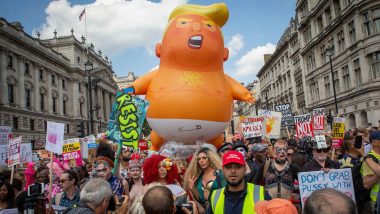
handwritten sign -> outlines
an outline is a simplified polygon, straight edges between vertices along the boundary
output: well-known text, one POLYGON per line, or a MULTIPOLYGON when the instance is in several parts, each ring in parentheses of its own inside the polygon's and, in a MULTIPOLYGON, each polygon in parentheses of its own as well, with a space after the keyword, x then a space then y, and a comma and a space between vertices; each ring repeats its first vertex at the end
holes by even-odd
POLYGON ((9 140, 8 155, 8 167, 10 167, 19 164, 21 160, 20 159, 20 147, 22 139, 22 137, 16 137, 18 138, 11 139, 9 140))
MULTIPOLYGON (((21 143, 21 149, 20 147, 21 153, 21 163, 24 163, 32 161, 32 153, 31 144, 29 143, 21 143)), ((5 165, 9 164, 5 161, 8 159, 8 145, 0 145, 0 165, 5 165)))
POLYGON ((313 130, 311 116, 310 114, 306 114, 302 115, 299 115, 294 117, 297 134, 299 138, 310 136, 313 136, 313 130))
POLYGON ((263 134, 263 128, 262 126, 264 119, 263 117, 243 117, 241 118, 241 122, 242 126, 241 127, 244 138, 261 137, 263 134))
POLYGON ((117 92, 116 98, 110 117, 108 127, 107 135, 107 139, 111 140, 120 144, 137 149, 138 145, 139 137, 142 130, 142 126, 144 121, 147 108, 148 102, 137 97, 121 92, 117 92))
POLYGON ((355 201, 354 186, 353 186, 351 170, 352 169, 347 168, 343 169, 330 169, 328 173, 325 173, 322 171, 302 172, 298 173, 299 187, 301 198, 302 206, 304 206, 305 201, 311 194, 313 192, 320 189, 327 188, 332 188, 342 192, 347 195, 355 201))
POLYGON ((0 126, 0 144, 4 144, 8 145, 9 142, 8 141, 10 137, 10 136, 12 133, 12 127, 6 126, 0 126))
POLYGON ((332 127, 332 136, 333 142, 332 147, 334 148, 338 148, 342 145, 344 137, 345 125, 345 118, 338 117, 334 117, 334 119, 332 127))
POLYGON ((58 154, 62 154, 62 148, 64 137, 64 125, 66 124, 48 121, 47 124, 46 142, 45 149, 51 152, 58 154))
POLYGON ((264 118, 264 120, 263 135, 267 137, 268 138, 272 138, 276 139, 280 138, 281 122, 282 115, 281 112, 277 112, 265 110, 259 110, 258 113, 259 116, 263 116, 264 118))
POLYGON ((325 115, 325 109, 323 108, 319 108, 317 109, 313 109, 313 126, 314 134, 316 134, 324 131, 325 115))
POLYGON ((78 138, 76 138, 67 140, 64 142, 62 150, 63 150, 62 157, 63 155, 63 162, 69 164, 69 166, 73 167, 78 166, 82 166, 82 158, 80 149, 81 147, 80 143, 78 138))
POLYGON ((292 111, 290 103, 285 103, 287 104, 283 104, 277 105, 275 107, 275 111, 277 112, 281 112, 282 114, 281 122, 281 126, 289 126, 294 125, 294 120, 292 111))

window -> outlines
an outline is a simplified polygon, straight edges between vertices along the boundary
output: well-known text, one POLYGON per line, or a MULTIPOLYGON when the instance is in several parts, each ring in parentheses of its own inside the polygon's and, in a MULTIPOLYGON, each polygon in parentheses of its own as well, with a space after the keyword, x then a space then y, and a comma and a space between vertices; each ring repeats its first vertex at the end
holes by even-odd
POLYGON ((44 121, 44 130, 47 131, 47 121, 44 121))
POLYGON ((30 74, 29 69, 29 63, 25 63, 25 74, 30 74))
POLYGON ((79 91, 80 92, 82 92, 82 89, 80 81, 78 85, 79 91))
POLYGON ((52 109, 55 114, 56 112, 56 104, 57 98, 56 97, 52 97, 52 109))
POLYGON ((14 86, 10 84, 8 84, 8 102, 9 104, 13 104, 14 102, 14 86))
POLYGON ((364 31, 365 35, 370 36, 372 33, 371 25, 369 16, 369 12, 368 11, 364 13, 363 16, 364 31))
POLYGON ((345 7, 349 6, 352 2, 354 0, 343 0, 343 7, 345 7))
POLYGON ((361 84, 362 82, 362 78, 361 74, 360 63, 359 59, 357 59, 353 61, 353 64, 355 76, 355 81, 357 86, 361 84))
POLYGON ((13 67, 13 57, 9 55, 8 54, 8 59, 7 66, 11 68, 13 67))
POLYGON ((380 33, 380 8, 378 8, 372 11, 373 21, 374 32, 376 33, 380 33))
POLYGON ((327 55, 325 50, 326 50, 325 44, 324 46, 323 44, 320 48, 320 52, 322 65, 326 63, 327 61, 327 55))
POLYGON ((345 49, 344 33, 342 29, 340 32, 338 32, 337 36, 338 50, 340 53, 344 51, 345 49))
POLYGON ((77 57, 77 64, 80 64, 80 57, 77 57))
POLYGON ((310 83, 310 84, 311 100, 314 101, 318 101, 319 99, 319 91, 318 82, 316 81, 314 81, 310 83))
POLYGON ((332 95, 331 94, 330 78, 329 78, 330 76, 328 75, 324 77, 325 92, 326 94, 325 93, 326 98, 328 98, 332 95))
POLYGON ((308 4, 306 3, 308 3, 306 0, 305 2, 300 8, 301 15, 301 19, 306 16, 307 16, 308 12, 308 4))
POLYGON ((44 94, 40 94, 40 109, 42 110, 46 109, 44 107, 44 102, 45 104, 44 99, 44 94))
POLYGON ((30 130, 35 130, 34 121, 34 119, 30 119, 30 130))
POLYGON ((312 53, 308 55, 307 58, 307 69, 310 73, 314 68, 315 70, 315 58, 314 53, 312 53))
POLYGON ((80 104, 80 114, 82 117, 83 113, 83 103, 82 102, 78 103, 80 104))
POLYGON ((31 106, 31 91, 30 89, 26 89, 25 92, 25 103, 27 108, 30 108, 31 106))
POLYGON ((349 69, 347 65, 343 67, 342 68, 343 85, 343 90, 345 91, 349 89, 350 89, 350 80, 349 69))
POLYGON ((323 28, 324 28, 323 24, 322 15, 320 15, 317 19, 317 26, 319 34, 321 31, 322 33, 323 28))
POLYGON ((324 12, 325 14, 326 25, 330 24, 332 19, 331 12, 331 7, 327 7, 324 12))
POLYGON ((52 74, 51 76, 51 80, 53 85, 55 84, 55 75, 52 74))
POLYGON ((338 72, 339 71, 334 71, 333 74, 334 77, 333 80, 335 84, 335 90, 337 94, 340 93, 339 79, 338 72))
POLYGON ((66 87, 65 83, 65 79, 62 79, 62 88, 65 89, 66 87))
POLYGON ((13 117, 13 129, 18 129, 19 127, 18 121, 18 117, 13 117))
POLYGON ((356 42, 355 28, 355 24, 353 19, 352 21, 348 23, 348 28, 350 43, 352 44, 356 42))
POLYGON ((39 80, 43 80, 43 70, 41 69, 39 69, 39 80))
POLYGON ((380 77, 380 52, 377 52, 370 54, 370 61, 372 74, 372 78, 375 79, 380 77))
POLYGON ((66 105, 67 101, 65 100, 63 100, 63 114, 66 114, 66 105))
POLYGON ((340 0, 334 0, 333 5, 334 3, 335 13, 335 17, 337 17, 340 13, 341 11, 340 0))
POLYGON ((304 35, 304 39, 305 43, 307 43, 311 41, 312 38, 311 29, 310 23, 305 29, 303 33, 304 35))

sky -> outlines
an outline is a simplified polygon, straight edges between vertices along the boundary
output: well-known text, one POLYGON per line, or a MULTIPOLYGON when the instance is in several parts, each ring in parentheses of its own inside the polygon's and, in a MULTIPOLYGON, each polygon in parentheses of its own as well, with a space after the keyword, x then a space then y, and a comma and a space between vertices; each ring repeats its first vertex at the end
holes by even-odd
MULTIPOLYGON (((74 28, 74 34, 78 40, 85 34, 85 23, 87 28, 87 41, 95 44, 95 50, 101 50, 112 62, 113 69, 118 76, 124 76, 133 71, 135 75, 140 76, 159 65, 159 59, 155 55, 155 44, 161 41, 163 31, 167 23, 168 17, 172 10, 177 6, 184 3, 207 5, 220 2, 215 0, 105 0, 0 0, 0 16, 11 22, 20 21, 26 33, 35 37, 39 31, 42 39, 53 38, 55 29, 58 36, 71 35, 70 30, 74 28), (86 21, 79 19, 79 15, 86 8, 86 21)), ((229 10, 229 19, 223 29, 225 46, 229 48, 230 54, 229 58, 224 65, 224 71, 240 82, 247 84, 257 79, 256 74, 264 64, 263 55, 274 52, 277 43, 283 33, 288 26, 291 18, 295 15, 296 0, 225 0, 229 10)))

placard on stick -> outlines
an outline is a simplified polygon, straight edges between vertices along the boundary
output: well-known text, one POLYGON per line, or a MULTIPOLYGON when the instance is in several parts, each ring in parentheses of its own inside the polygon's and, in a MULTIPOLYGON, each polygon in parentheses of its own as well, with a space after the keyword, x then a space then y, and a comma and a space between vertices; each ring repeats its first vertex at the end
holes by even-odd
POLYGON ((20 149, 21 145, 22 137, 16 137, 18 138, 11 139, 9 140, 8 153, 8 167, 10 167, 16 165, 20 163, 20 149))
POLYGON ((45 149, 51 152, 58 154, 62 154, 62 149, 64 138, 64 125, 66 124, 48 121, 47 124, 46 142, 45 149))

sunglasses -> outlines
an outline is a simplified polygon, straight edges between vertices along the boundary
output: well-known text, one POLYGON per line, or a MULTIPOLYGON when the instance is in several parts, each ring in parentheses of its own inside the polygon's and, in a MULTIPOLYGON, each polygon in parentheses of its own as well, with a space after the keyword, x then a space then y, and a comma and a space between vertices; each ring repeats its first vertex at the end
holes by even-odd
POLYGON ((328 148, 324 148, 326 149, 316 149, 315 151, 318 153, 323 153, 321 152, 325 153, 329 152, 330 149, 328 148))
POLYGON ((275 148, 275 149, 277 153, 286 152, 288 151, 288 148, 286 147, 282 148, 279 147, 275 148))

